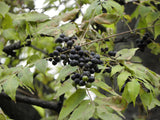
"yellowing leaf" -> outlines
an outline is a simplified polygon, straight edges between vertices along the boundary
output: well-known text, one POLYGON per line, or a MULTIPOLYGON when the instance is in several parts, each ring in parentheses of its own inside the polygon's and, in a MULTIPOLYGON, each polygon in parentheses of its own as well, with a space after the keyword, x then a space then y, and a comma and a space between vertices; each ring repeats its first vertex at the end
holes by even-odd
POLYGON ((79 9, 73 9, 72 11, 65 13, 60 16, 62 16, 62 20, 65 22, 69 20, 73 20, 75 18, 79 11, 79 9))
POLYGON ((118 19, 120 17, 114 14, 102 13, 102 14, 95 16, 94 21, 99 24, 110 24, 115 23, 118 19))

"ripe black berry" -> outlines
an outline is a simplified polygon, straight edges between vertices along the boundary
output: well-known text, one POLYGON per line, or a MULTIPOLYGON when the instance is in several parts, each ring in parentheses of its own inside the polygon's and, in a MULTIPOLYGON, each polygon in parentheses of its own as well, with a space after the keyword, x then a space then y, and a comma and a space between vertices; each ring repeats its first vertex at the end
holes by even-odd
POLYGON ((84 52, 82 51, 84 50, 79 50, 78 53, 81 57, 82 56, 84 52))
POLYGON ((81 46, 78 45, 74 47, 77 51, 81 50, 81 46))
POLYGON ((66 36, 62 33, 61 35, 60 33, 60 37, 63 38, 66 36))
POLYGON ((71 62, 70 60, 70 65, 73 66, 74 66, 78 65, 78 61, 76 60, 72 60, 71 62))
POLYGON ((78 84, 80 83, 80 79, 79 78, 75 78, 74 81, 77 85, 78 84))
POLYGON ((66 59, 66 55, 65 54, 61 54, 60 57, 63 61, 64 60, 66 59))
POLYGON ((59 62, 60 60, 60 58, 59 57, 55 57, 54 60, 54 61, 59 62))
POLYGON ((116 51, 109 51, 108 54, 110 56, 115 56, 116 55, 116 51))
POLYGON ((57 50, 56 49, 53 53, 53 56, 58 56, 59 55, 59 51, 57 50))
POLYGON ((81 80, 80 79, 79 86, 84 86, 85 85, 85 81, 81 80))
POLYGON ((57 51, 62 52, 62 48, 59 46, 57 46, 56 49, 57 51))
POLYGON ((88 79, 88 82, 94 82, 95 80, 96 79, 92 76, 91 75, 88 79))
POLYGON ((74 58, 75 60, 79 60, 80 56, 78 54, 74 54, 74 58))
POLYGON ((76 54, 76 50, 75 49, 71 49, 70 52, 72 54, 76 54))
POLYGON ((52 58, 49 58, 49 61, 52 61, 52 58))
POLYGON ((63 42, 63 38, 59 37, 60 38, 57 38, 55 42, 58 43, 62 43, 63 42))
POLYGON ((52 64, 55 65, 58 63, 56 61, 52 61, 52 64))
POLYGON ((70 39, 67 43, 67 47, 72 47, 73 43, 70 39))
POLYGON ((67 42, 69 41, 69 37, 64 37, 64 41, 67 42))

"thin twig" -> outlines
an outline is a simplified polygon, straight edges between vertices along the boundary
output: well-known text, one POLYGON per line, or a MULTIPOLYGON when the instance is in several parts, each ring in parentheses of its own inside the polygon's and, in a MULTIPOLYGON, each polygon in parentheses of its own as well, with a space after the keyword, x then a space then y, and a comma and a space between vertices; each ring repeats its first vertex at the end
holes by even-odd
POLYGON ((46 55, 48 55, 48 53, 44 51, 43 50, 36 47, 36 46, 31 45, 28 47, 32 47, 32 48, 45 54, 46 55))

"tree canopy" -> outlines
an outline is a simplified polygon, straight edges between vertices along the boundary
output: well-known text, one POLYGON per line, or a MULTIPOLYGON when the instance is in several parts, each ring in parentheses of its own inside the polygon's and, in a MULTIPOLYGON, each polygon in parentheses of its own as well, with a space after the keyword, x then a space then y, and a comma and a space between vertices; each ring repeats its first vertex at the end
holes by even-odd
MULTIPOLYGON (((34 1, 30 0, 13 1, 11 0, 1 0, 0 3, 0 97, 10 99, 13 103, 26 103, 34 106, 40 116, 41 117, 33 120, 48 120, 52 119, 65 120, 91 120, 95 119, 106 120, 121 120, 127 118, 123 113, 131 103, 134 107, 140 102, 146 112, 160 105, 159 99, 158 101, 160 81, 160 73, 149 68, 143 64, 143 61, 137 53, 143 54, 147 49, 152 54, 158 57, 160 53, 159 34, 160 36, 160 2, 155 0, 74 0, 45 0, 44 6, 41 13, 36 12, 34 1), (59 14, 51 17, 44 13, 52 9, 58 10, 62 5, 64 7, 59 14), (89 6, 84 13, 83 8, 87 5, 89 6), (134 6, 130 11, 128 6, 134 6), (117 43, 124 43, 117 47, 117 43), (125 45, 130 41, 130 46, 125 45), (123 29, 120 33, 119 29, 123 29), (131 37, 135 40, 130 40, 131 37), (46 110, 47 108, 50 112, 46 110)), ((5 120, 8 118, 19 120, 10 115, 11 109, 7 113, 0 98, 0 106, 4 112, 0 112, 0 119, 5 120)), ((154 62, 155 58, 148 58, 148 60, 152 59, 154 62)))

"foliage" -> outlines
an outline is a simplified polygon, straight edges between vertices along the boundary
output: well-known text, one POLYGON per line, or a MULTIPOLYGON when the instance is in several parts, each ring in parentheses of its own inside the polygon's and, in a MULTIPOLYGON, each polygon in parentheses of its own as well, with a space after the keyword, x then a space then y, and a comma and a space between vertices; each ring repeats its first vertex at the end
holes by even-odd
MULTIPOLYGON (((160 47, 158 42, 156 42, 157 38, 160 34, 160 19, 159 21, 160 13, 158 6, 160 3, 158 2, 151 3, 150 0, 146 1, 140 0, 140 3, 134 3, 138 6, 132 15, 126 15, 124 12, 124 6, 112 0, 103 1, 97 0, 79 0, 73 3, 72 7, 67 7, 67 1, 63 1, 59 0, 59 5, 66 5, 64 10, 58 15, 51 18, 43 13, 39 13, 35 11, 32 11, 33 7, 30 3, 24 2, 31 11, 27 12, 22 8, 15 12, 14 11, 13 3, 2 1, 0 3, 0 62, 1 60, 0 69, 0 92, 5 92, 12 100, 16 101, 16 91, 19 85, 20 86, 27 89, 32 93, 37 90, 41 90, 39 86, 34 85, 33 82, 36 78, 45 85, 55 91, 55 93, 50 93, 51 97, 57 101, 61 95, 65 94, 65 100, 58 116, 58 120, 68 119, 71 120, 87 120, 92 117, 99 118, 105 120, 115 119, 117 120, 125 118, 122 113, 130 102, 136 105, 136 100, 139 96, 146 111, 153 108, 157 105, 159 106, 160 104, 156 97, 160 94, 157 90, 159 87, 160 75, 147 68, 140 63, 134 63, 132 59, 137 51, 144 50, 144 47, 148 47, 154 55, 158 55, 160 52, 160 47), (50 53, 53 53, 57 46, 66 46, 63 44, 57 43, 56 41, 62 33, 69 37, 76 37, 74 45, 80 45, 82 49, 99 54, 103 64, 98 66, 99 72, 92 74, 95 78, 95 82, 91 83, 91 88, 72 85, 71 74, 78 72, 84 72, 77 66, 66 65, 61 62, 56 65, 52 65, 50 61, 52 57, 50 53), (116 33, 116 26, 117 22, 122 20, 126 21, 126 25, 135 18, 138 19, 137 25, 135 29, 127 32, 133 32, 140 35, 144 39, 147 35, 144 33, 149 32, 149 42, 142 46, 141 42, 137 47, 129 49, 126 48, 119 51, 113 51, 116 36, 121 35, 116 33), (109 80, 114 81, 117 85, 109 86, 105 81, 105 76, 109 76, 109 80), (81 14, 81 6, 88 4, 89 6, 85 13, 81 14), (82 17, 82 23, 78 24, 74 21, 81 15, 82 17), (103 95, 99 90, 99 87, 109 94, 103 95), (58 77, 56 77, 56 72, 58 73, 58 77), (95 98, 91 95, 95 94, 95 98), (21 63, 25 63, 22 66, 21 63)), ((58 8, 55 3, 58 0, 46 0, 47 5, 43 9, 45 12, 51 8, 58 8)), ((40 91, 38 94, 41 99, 51 100, 40 91)), ((15 8, 20 8, 18 4, 15 8)), ((3 118, 3 114, 0 114, 3 118)))

